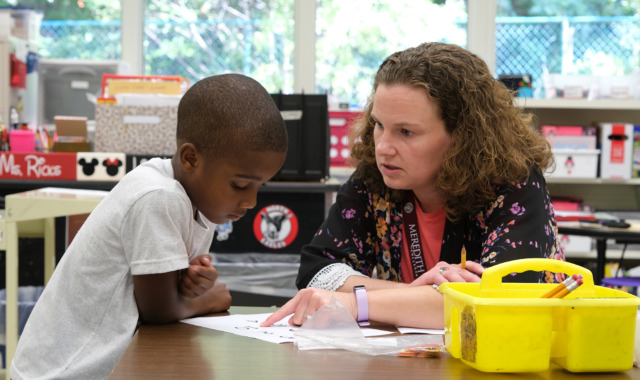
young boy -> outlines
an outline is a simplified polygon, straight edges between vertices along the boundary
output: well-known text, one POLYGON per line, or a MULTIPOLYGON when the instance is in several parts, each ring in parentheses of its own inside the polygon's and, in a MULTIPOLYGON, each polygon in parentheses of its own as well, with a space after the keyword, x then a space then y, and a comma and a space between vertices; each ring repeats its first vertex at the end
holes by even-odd
POLYGON ((287 133, 280 112, 268 93, 258 82, 239 74, 226 74, 202 79, 185 93, 178 107, 177 152, 171 160, 153 159, 127 174, 93 211, 70 245, 36 305, 21 336, 10 370, 12 379, 100 379, 108 376, 127 347, 139 321, 150 323, 166 323, 197 315, 226 310, 230 306, 231 297, 224 284, 218 281, 215 269, 209 265, 208 254, 213 236, 213 225, 239 219, 255 205, 258 188, 276 173, 284 163, 287 147, 287 133))

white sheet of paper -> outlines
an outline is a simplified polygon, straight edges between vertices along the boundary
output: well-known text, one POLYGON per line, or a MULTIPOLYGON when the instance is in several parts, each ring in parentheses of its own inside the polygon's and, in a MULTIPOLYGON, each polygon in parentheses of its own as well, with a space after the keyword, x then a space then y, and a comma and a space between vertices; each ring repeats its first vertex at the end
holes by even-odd
POLYGON ((398 331, 402 334, 415 334, 413 333, 421 334, 433 334, 442 335, 446 332, 443 328, 442 330, 436 329, 427 329, 408 327, 401 327, 397 326, 398 331))
MULTIPOLYGON (((199 317, 181 320, 181 322, 198 326, 222 331, 275 343, 281 343, 294 342, 294 333, 299 327, 288 325, 289 316, 269 327, 260 327, 260 325, 271 313, 264 313, 262 314, 238 314, 226 316, 206 317, 199 317)), ((391 332, 369 328, 360 328, 365 337, 377 336, 391 334, 391 332)))

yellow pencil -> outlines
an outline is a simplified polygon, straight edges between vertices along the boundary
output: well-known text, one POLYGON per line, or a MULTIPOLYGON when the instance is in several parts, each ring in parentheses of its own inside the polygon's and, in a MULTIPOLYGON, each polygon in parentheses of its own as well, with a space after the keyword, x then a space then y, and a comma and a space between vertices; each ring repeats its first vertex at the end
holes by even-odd
POLYGON ((579 275, 574 274, 566 279, 548 292, 543 295, 542 298, 554 298, 555 295, 562 291, 563 291, 571 284, 582 278, 582 275, 577 274, 579 275))
POLYGON ((561 290, 557 293, 550 298, 563 298, 571 292, 578 288, 584 282, 581 278, 570 284, 564 289, 561 290))
POLYGON ((466 250, 464 245, 463 245, 461 253, 461 267, 463 270, 466 269, 466 250))

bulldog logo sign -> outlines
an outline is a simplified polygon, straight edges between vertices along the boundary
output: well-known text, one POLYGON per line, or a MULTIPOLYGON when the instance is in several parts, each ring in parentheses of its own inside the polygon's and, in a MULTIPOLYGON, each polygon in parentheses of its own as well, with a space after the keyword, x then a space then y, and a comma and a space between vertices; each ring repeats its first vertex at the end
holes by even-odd
POLYGON ((257 240, 264 246, 271 249, 281 249, 288 246, 294 241, 297 236, 299 227, 298 221, 296 215, 288 207, 278 204, 272 204, 265 207, 258 212, 254 219, 253 228, 254 234, 257 240))

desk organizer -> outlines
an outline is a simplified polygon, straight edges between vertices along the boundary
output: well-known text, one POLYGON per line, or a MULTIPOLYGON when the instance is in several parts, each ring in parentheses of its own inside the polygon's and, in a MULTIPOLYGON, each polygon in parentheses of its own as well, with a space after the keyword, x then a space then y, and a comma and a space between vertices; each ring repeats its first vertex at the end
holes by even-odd
POLYGON ((562 261, 547 259, 523 259, 500 264, 485 270, 480 283, 445 283, 439 288, 444 295, 445 331, 445 345, 450 354, 472 367, 485 372, 532 372, 548 370, 551 361, 571 372, 608 372, 629 370, 633 366, 634 339, 637 312, 640 299, 625 292, 594 285, 592 273, 585 268, 562 261), (503 283, 501 278, 512 273, 520 273, 529 270, 583 275, 583 284, 564 298, 540 298, 544 294, 558 284, 530 283, 503 283))

